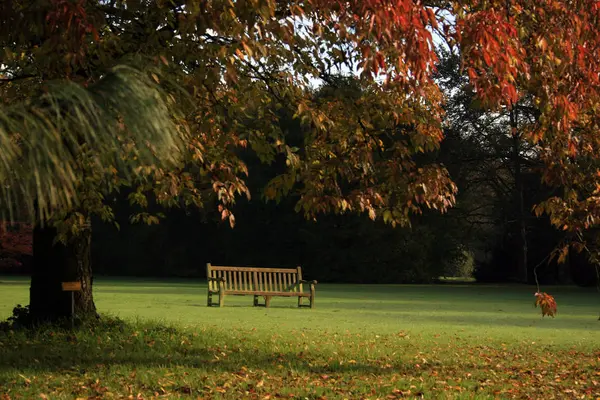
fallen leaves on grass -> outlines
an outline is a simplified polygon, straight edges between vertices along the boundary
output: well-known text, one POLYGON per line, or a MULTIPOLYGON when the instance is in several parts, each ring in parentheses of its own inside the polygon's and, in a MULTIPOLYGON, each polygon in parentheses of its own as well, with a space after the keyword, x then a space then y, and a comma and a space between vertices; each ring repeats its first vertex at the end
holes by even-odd
POLYGON ((227 330, 215 328, 199 335, 174 331, 124 328, 123 332, 118 331, 79 333, 76 346, 65 341, 61 332, 33 338, 3 336, 0 355, 12 360, 10 368, 0 374, 1 391, 0 400, 12 400, 8 397, 39 398, 41 393, 50 398, 70 397, 83 399, 176 397, 180 396, 206 399, 235 398, 263 399, 320 398, 384 399, 453 397, 469 395, 509 398, 600 398, 600 353, 561 349, 527 343, 491 343, 464 337, 446 341, 431 335, 422 336, 416 331, 382 335, 368 335, 320 332, 275 337, 248 330, 227 330), (29 369, 34 358, 39 360, 34 369, 29 369), (98 337, 102 337, 102 346, 98 346, 98 337))

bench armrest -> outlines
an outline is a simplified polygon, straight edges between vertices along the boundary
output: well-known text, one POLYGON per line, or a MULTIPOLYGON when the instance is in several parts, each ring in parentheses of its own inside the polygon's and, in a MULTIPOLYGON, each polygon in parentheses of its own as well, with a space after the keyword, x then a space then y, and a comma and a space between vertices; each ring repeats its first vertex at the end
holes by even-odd
POLYGON ((299 280, 298 283, 301 284, 314 284, 316 285, 318 283, 317 280, 299 280))
POLYGON ((221 282, 225 282, 225 278, 224 277, 212 278, 214 277, 209 277, 208 276, 207 281, 214 281, 221 282))

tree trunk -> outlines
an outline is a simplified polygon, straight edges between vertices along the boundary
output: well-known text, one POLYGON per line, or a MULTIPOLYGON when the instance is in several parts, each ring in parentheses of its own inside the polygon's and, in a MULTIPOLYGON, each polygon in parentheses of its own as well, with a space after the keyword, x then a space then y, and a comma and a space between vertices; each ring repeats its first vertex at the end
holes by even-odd
POLYGON ((518 132, 518 123, 516 110, 510 110, 510 124, 512 129, 513 147, 514 176, 515 182, 515 203, 517 207, 517 228, 518 232, 517 236, 518 250, 517 273, 517 278, 520 282, 529 283, 528 258, 528 251, 526 217, 524 202, 522 167, 520 154, 521 142, 520 134, 518 132))
POLYGON ((33 240, 33 267, 30 291, 30 311, 34 322, 52 322, 71 315, 71 293, 62 291, 62 282, 73 281, 79 281, 82 285, 82 292, 75 292, 75 313, 78 318, 96 316, 96 308, 93 300, 92 287, 91 252, 91 227, 82 230, 80 234, 70 240, 67 244, 59 243, 54 243, 57 233, 55 228, 47 225, 43 227, 39 226, 34 227, 33 240))

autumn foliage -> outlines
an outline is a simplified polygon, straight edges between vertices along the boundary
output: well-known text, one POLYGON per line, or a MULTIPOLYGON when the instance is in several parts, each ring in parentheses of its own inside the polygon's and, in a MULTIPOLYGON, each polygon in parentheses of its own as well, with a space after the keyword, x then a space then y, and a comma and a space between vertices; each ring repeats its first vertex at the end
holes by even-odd
POLYGON ((468 6, 456 7, 458 18, 455 36, 460 46, 470 78, 479 95, 489 107, 511 107, 526 98, 534 105, 538 115, 525 129, 524 133, 544 162, 543 178, 546 183, 563 188, 563 195, 550 198, 536 208, 536 212, 549 214, 553 224, 565 230, 579 232, 595 225, 600 216, 598 155, 600 148, 598 129, 600 98, 600 2, 593 0, 581 0, 570 2, 547 0, 543 1, 474 1, 468 6))
POLYGON ((554 297, 546 293, 542 292, 536 292, 535 295, 536 299, 535 306, 540 308, 543 316, 550 316, 554 318, 557 312, 557 305, 554 297))
MULTIPOLYGON (((491 109, 510 108, 527 98, 540 115, 524 130, 546 164, 544 180, 565 188, 565 195, 540 204, 539 211, 549 213, 557 226, 577 230, 594 225, 600 206, 595 197, 598 172, 591 161, 600 149, 595 132, 598 126, 600 38, 598 2, 593 0, 563 1, 551 0, 424 2, 409 0, 296 1, 282 2, 259 0, 248 2, 157 2, 150 11, 134 0, 105 4, 88 1, 47 0, 46 4, 46 37, 42 43, 30 49, 27 35, 20 37, 6 23, 2 30, 18 51, 2 60, 9 70, 22 71, 44 66, 49 77, 74 77, 83 83, 96 80, 103 69, 140 50, 163 63, 177 77, 179 65, 188 65, 180 83, 194 95, 195 106, 187 111, 191 132, 188 159, 209 181, 191 179, 187 167, 177 171, 147 170, 158 184, 155 191, 146 185, 142 192, 153 191, 165 202, 174 197, 186 197, 185 203, 204 204, 210 187, 221 202, 221 216, 233 223, 230 207, 237 196, 249 196, 244 180, 247 169, 235 153, 242 145, 254 149, 266 163, 284 157, 287 168, 266 187, 265 196, 276 199, 293 192, 299 196, 298 208, 311 218, 326 212, 364 212, 395 225, 409 225, 409 215, 427 208, 446 209, 453 205, 456 189, 442 165, 416 166, 413 156, 437 149, 442 138, 443 95, 433 77, 437 60, 435 34, 462 56, 463 66, 483 104, 491 109), (348 102, 315 101, 307 87, 309 79, 330 80, 331 74, 346 68, 360 74, 363 95, 348 102), (292 105, 306 130, 303 146, 291 146, 280 127, 276 104, 292 105), (59 58, 51 65, 46 62, 52 51, 59 58), (16 58, 18 52, 31 52, 31 58, 16 58), (249 115, 262 116, 262 121, 249 122, 249 115)), ((34 9, 19 11, 3 5, 2 14, 15 13, 13 22, 25 26, 34 9)))

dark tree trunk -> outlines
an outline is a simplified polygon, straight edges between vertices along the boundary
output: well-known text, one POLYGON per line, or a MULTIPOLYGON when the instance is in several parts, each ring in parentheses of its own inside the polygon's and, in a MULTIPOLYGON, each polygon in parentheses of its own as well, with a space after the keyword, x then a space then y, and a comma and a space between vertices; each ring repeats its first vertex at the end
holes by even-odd
POLYGON ((521 148, 521 138, 518 132, 518 126, 517 111, 514 109, 510 111, 510 124, 512 129, 513 147, 514 176, 515 182, 515 203, 517 207, 517 236, 518 250, 517 273, 517 278, 520 282, 529 283, 528 258, 527 228, 526 223, 526 215, 524 201, 524 193, 522 167, 520 152, 521 148))
POLYGON ((32 317, 35 322, 47 321, 51 322, 71 315, 71 293, 62 291, 61 283, 68 281, 81 281, 83 291, 75 293, 75 314, 80 317, 96 316, 96 308, 93 300, 92 287, 91 248, 91 227, 86 228, 77 236, 71 239, 67 244, 59 243, 54 243, 57 233, 56 229, 50 226, 35 226, 33 236, 33 266, 30 293, 30 310, 32 317))

